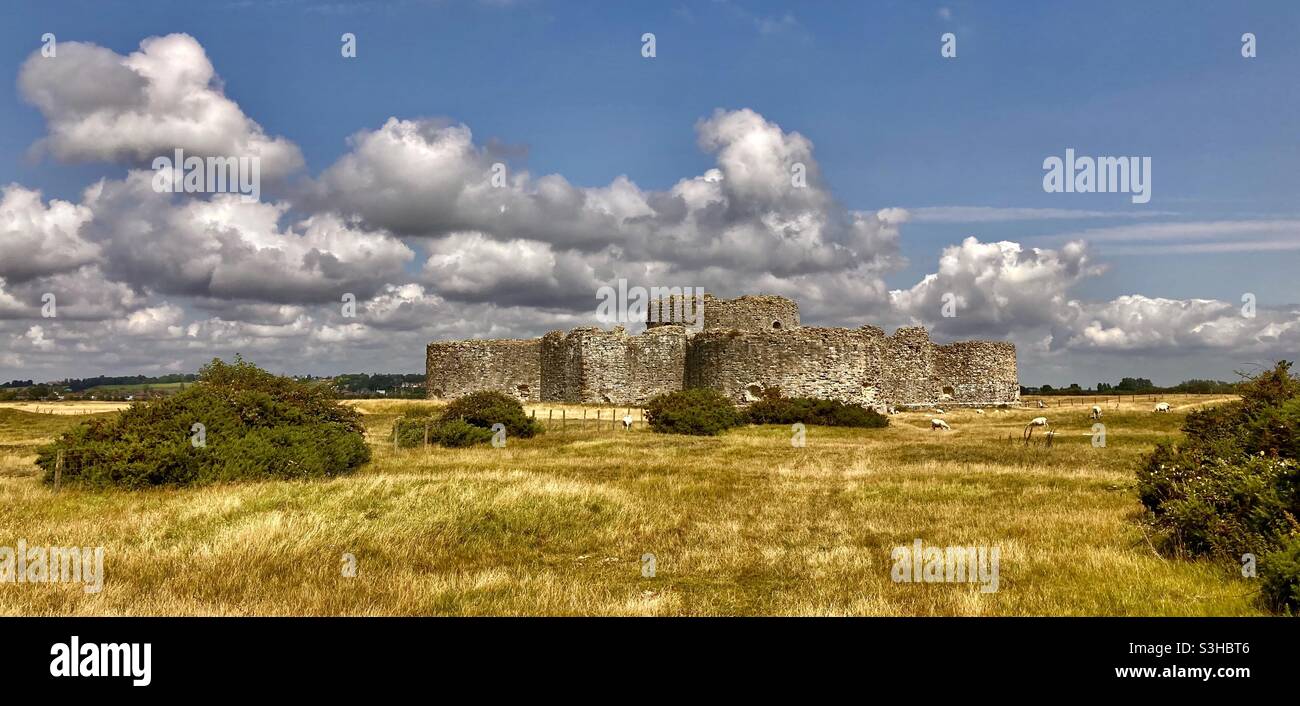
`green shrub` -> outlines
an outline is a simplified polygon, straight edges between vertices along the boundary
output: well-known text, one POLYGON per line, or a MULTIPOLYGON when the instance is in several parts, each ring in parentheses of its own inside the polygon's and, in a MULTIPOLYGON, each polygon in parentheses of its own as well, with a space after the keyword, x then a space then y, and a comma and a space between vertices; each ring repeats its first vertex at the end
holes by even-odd
POLYGON ((1139 478, 1139 497, 1148 509, 1169 548, 1196 556, 1211 556, 1230 561, 1238 559, 1243 552, 1262 553, 1278 546, 1280 538, 1290 532, 1294 516, 1297 465, 1290 460, 1253 456, 1226 459, 1214 457, 1198 458, 1193 462, 1164 445, 1154 453, 1139 478))
POLYGON ((399 447, 409 448, 423 445, 427 428, 429 442, 446 447, 463 447, 489 442, 493 436, 492 426, 499 423, 505 426, 507 438, 530 438, 543 431, 542 425, 526 415, 521 403, 517 399, 496 391, 480 391, 460 397, 440 409, 426 406, 412 407, 394 423, 394 432, 399 447))
POLYGON ((1258 567, 1261 584, 1261 597, 1266 606, 1277 612, 1292 615, 1300 614, 1300 536, 1291 536, 1279 550, 1266 554, 1260 558, 1258 567))
POLYGON ((766 394, 763 398, 751 404, 746 413, 748 421, 753 424, 786 424, 801 423, 815 425, 868 428, 881 428, 888 425, 888 417, 858 405, 847 404, 839 401, 813 398, 789 398, 766 394))
POLYGON ((473 425, 460 418, 445 420, 425 414, 415 416, 399 418, 395 425, 398 446, 402 448, 418 447, 423 445, 427 428, 429 443, 451 448, 458 448, 489 442, 493 435, 491 429, 473 425))
POLYGON ((356 469, 371 458, 359 412, 337 403, 330 388, 275 376, 238 357, 232 365, 216 359, 201 371, 198 382, 173 396, 135 403, 114 418, 93 420, 73 428, 38 452, 37 465, 43 469, 43 482, 52 483, 59 452, 63 452, 62 482, 93 487, 121 487, 130 489, 235 480, 308 478, 340 475, 356 469), (203 424, 204 445, 194 446, 195 424, 203 424))
POLYGON ((433 437, 439 445, 451 448, 461 448, 490 442, 494 435, 492 430, 472 425, 460 419, 443 420, 438 424, 436 436, 433 437))
POLYGON ((696 435, 715 435, 743 423, 743 417, 736 409, 732 402, 716 391, 704 389, 688 389, 658 395, 647 402, 645 409, 645 418, 651 430, 660 433, 672 433, 696 435))
POLYGON ((481 391, 465 395, 454 400, 445 406, 441 415, 442 420, 460 419, 473 426, 489 429, 497 422, 505 426, 508 438, 531 438, 542 431, 542 425, 526 415, 521 403, 514 397, 495 391, 481 391))
POLYGON ((1297 577, 1295 536, 1300 530, 1300 460, 1300 383, 1291 376, 1289 362, 1281 361, 1274 368, 1240 385, 1241 401, 1189 414, 1183 426, 1184 435, 1177 445, 1160 444, 1138 472, 1138 495, 1164 547, 1180 553, 1217 558, 1235 564, 1245 552, 1261 557, 1261 573, 1269 573, 1261 595, 1274 608, 1293 605, 1297 577))

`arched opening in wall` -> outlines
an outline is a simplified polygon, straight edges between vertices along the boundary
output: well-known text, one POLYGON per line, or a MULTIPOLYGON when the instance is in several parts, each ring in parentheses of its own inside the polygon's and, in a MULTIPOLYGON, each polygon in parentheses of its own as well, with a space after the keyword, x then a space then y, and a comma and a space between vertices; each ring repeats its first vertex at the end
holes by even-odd
POLYGON ((771 329, 778 330, 783 328, 781 323, 779 320, 775 320, 772 322, 771 329))
POLYGON ((752 384, 747 386, 744 392, 744 397, 747 402, 753 402, 761 399, 763 391, 762 385, 752 384))
POLYGON ((611 404, 612 402, 611 396, 607 394, 602 394, 601 399, 602 403, 607 404, 611 404))
POLYGON ((951 386, 943 386, 941 391, 943 398, 950 399, 955 395, 955 389, 951 386))
POLYGON ((441 388, 434 388, 432 392, 434 398, 441 398, 445 397, 445 391, 441 388))
POLYGON ((528 385, 521 384, 516 386, 516 389, 520 397, 527 398, 529 395, 530 389, 528 385))

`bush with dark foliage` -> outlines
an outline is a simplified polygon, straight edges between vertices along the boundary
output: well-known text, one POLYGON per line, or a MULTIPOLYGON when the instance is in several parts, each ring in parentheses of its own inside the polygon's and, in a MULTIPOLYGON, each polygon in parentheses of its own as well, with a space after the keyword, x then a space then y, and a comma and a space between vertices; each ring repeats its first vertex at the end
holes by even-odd
POLYGON ((461 419, 444 420, 434 415, 408 415, 398 419, 395 425, 395 432, 398 436, 397 443, 400 448, 410 448, 422 446, 427 436, 428 443, 450 448, 461 448, 489 442, 495 433, 491 429, 473 425, 461 419))
POLYGON ((514 398, 499 392, 482 391, 469 394, 456 399, 441 409, 419 409, 405 414, 396 421, 394 428, 398 446, 404 448, 423 446, 427 429, 429 443, 446 447, 459 448, 489 442, 493 436, 492 426, 498 423, 505 425, 507 438, 530 438, 543 431, 542 425, 526 415, 520 402, 514 398))
POLYGON ((1300 614, 1300 537, 1290 536, 1279 550, 1266 554, 1259 559, 1259 575, 1261 582, 1261 596, 1267 607, 1276 612, 1291 615, 1300 614))
POLYGON ((1209 556, 1239 566, 1244 553, 1258 556, 1262 598, 1271 608, 1296 610, 1296 592, 1300 582, 1300 520, 1300 384, 1284 360, 1270 370, 1240 385, 1241 401, 1190 413, 1183 426, 1184 437, 1177 445, 1160 444, 1138 472, 1138 495, 1166 548, 1193 556, 1209 556))
POLYGON ((119 415, 78 425, 39 451, 37 463, 44 471, 43 482, 53 483, 59 451, 63 456, 62 481, 68 484, 132 489, 224 481, 326 477, 348 473, 371 459, 359 412, 339 404, 329 388, 273 375, 237 357, 232 365, 216 359, 202 370, 196 384, 172 396, 135 403, 119 415))
POLYGON ((494 391, 481 391, 465 395, 454 400, 444 407, 440 419, 447 421, 459 419, 473 426, 489 429, 497 422, 505 426, 509 438, 531 438, 542 431, 542 425, 527 416, 519 400, 506 394, 494 391))
POLYGON ((716 435, 743 423, 743 417, 732 402, 716 391, 704 389, 688 389, 659 395, 646 402, 645 417, 651 430, 656 432, 695 435, 716 435))
POLYGON ((866 428, 882 428, 888 426, 888 417, 858 405, 847 404, 836 400, 798 397, 794 398, 782 397, 779 392, 769 389, 761 399, 751 404, 746 413, 748 421, 753 424, 787 424, 800 423, 815 425, 866 428))

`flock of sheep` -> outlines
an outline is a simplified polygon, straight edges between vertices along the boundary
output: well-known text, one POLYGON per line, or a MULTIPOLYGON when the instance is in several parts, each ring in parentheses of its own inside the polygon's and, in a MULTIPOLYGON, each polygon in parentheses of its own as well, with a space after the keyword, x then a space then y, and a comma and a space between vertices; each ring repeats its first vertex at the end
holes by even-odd
MULTIPOLYGON (((1046 417, 1040 416, 1032 419, 1025 427, 1024 438, 1028 439, 1032 437, 1033 430, 1040 427, 1047 428, 1050 432, 1050 426, 1046 417)), ((952 430, 950 426, 945 420, 933 417, 930 421, 932 431, 952 430)), ((1158 413, 1170 413, 1170 405, 1166 402, 1160 402, 1155 405, 1153 412, 1158 413)), ((1095 405, 1091 407, 1090 419, 1097 420, 1102 419, 1102 407, 1095 405)), ((1040 409, 1047 407, 1042 400, 1038 400, 1037 404, 1040 409)), ((945 414, 943 409, 936 408, 931 411, 939 414, 945 414)), ((974 413, 981 415, 985 412, 981 409, 976 409, 974 413)), ((896 409, 889 407, 889 414, 897 413, 896 409)))

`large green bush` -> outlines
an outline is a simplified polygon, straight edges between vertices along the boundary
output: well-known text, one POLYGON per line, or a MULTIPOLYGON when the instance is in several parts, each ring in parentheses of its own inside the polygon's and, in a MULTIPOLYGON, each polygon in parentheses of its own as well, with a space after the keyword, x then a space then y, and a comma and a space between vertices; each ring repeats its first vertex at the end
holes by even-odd
POLYGON ((463 447, 489 442, 493 436, 492 426, 498 423, 505 425, 507 438, 530 438, 543 431, 542 425, 526 415, 520 402, 514 398, 499 392, 483 391, 469 394, 456 399, 441 409, 415 408, 395 421, 394 432, 399 447, 409 448, 423 445, 427 429, 429 443, 449 447, 463 447))
POLYGON ((402 448, 420 447, 424 444, 426 431, 429 443, 451 448, 465 447, 489 442, 494 434, 491 429, 473 425, 460 418, 445 420, 433 415, 407 415, 398 419, 395 425, 398 446, 402 448))
POLYGON ((360 416, 354 409, 338 404, 331 389, 270 374, 237 357, 232 365, 216 359, 202 370, 198 382, 173 396, 135 403, 119 415, 78 425, 39 451, 37 462, 46 483, 53 483, 58 452, 63 454, 62 482, 93 487, 139 488, 238 480, 307 478, 340 475, 356 469, 371 458, 360 416), (195 424, 202 424, 202 445, 194 444, 199 435, 195 424))
POLYGON ((1267 607, 1277 612, 1292 615, 1300 614, 1300 537, 1291 536, 1279 550, 1264 555, 1259 561, 1259 577, 1261 581, 1261 598, 1267 607))
POLYGON ((527 416, 520 402, 515 398, 497 391, 481 391, 468 394, 453 400, 442 410, 441 419, 449 421, 457 418, 473 426, 489 429, 496 423, 504 424, 509 438, 531 438, 542 431, 541 424, 527 416))
POLYGON ((1176 444, 1159 444, 1138 472, 1138 494, 1164 547, 1178 553, 1216 558, 1239 565, 1243 553, 1258 556, 1264 599, 1273 608, 1294 606, 1296 586, 1300 584, 1300 561, 1296 561, 1300 534, 1300 466, 1300 383, 1290 374, 1290 364, 1282 360, 1276 367, 1240 385, 1241 401, 1189 414, 1183 426, 1184 437, 1176 444))
POLYGON ((749 422, 753 424, 786 424, 801 423, 813 425, 867 428, 882 428, 889 424, 887 417, 867 408, 834 400, 798 397, 792 398, 780 396, 779 392, 765 394, 762 399, 751 404, 746 413, 749 422))
POLYGON ((645 418, 651 430, 656 432, 698 435, 715 435, 743 423, 743 418, 732 402, 716 391, 704 389, 688 389, 659 395, 649 400, 645 407, 645 418))

